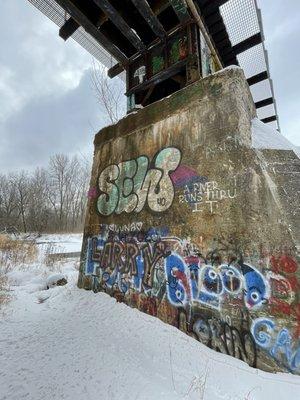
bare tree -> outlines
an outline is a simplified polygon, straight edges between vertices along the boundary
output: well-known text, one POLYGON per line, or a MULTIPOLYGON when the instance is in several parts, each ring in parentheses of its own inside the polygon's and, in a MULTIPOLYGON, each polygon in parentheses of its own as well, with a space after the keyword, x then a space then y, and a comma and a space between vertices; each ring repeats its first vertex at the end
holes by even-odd
POLYGON ((57 230, 74 230, 78 224, 78 220, 82 221, 86 200, 89 173, 90 169, 87 169, 82 161, 80 162, 76 156, 70 159, 67 155, 58 154, 50 158, 49 169, 49 176, 47 193, 54 213, 57 230))
POLYGON ((83 226, 87 197, 91 166, 89 162, 76 156, 71 158, 66 155, 61 154, 57 154, 50 158, 48 169, 37 168, 32 174, 24 171, 18 172, 14 174, 0 175, 0 231, 15 229, 15 231, 53 232, 64 231, 81 231, 83 226))
POLYGON ((87 196, 89 180, 90 176, 91 164, 87 163, 82 160, 80 162, 77 158, 76 161, 80 167, 76 168, 76 172, 73 176, 72 184, 70 188, 69 194, 71 199, 69 209, 71 213, 70 217, 71 225, 71 230, 76 230, 78 224, 82 225, 85 213, 85 209, 87 200, 87 196))
POLYGON ((15 174, 12 178, 13 183, 16 191, 16 202, 19 213, 21 217, 21 222, 23 232, 27 232, 27 215, 28 207, 30 200, 30 189, 28 172, 24 171, 15 174))
POLYGON ((7 227, 11 227, 15 225, 18 217, 17 214, 17 201, 16 188, 13 182, 12 175, 0 175, 0 229, 3 230, 7 228, 7 227))
POLYGON ((47 197, 47 189, 48 175, 46 169, 36 168, 31 178, 30 183, 30 194, 28 222, 30 226, 30 229, 37 232, 41 232, 46 230, 49 223, 50 214, 48 198, 47 197))
POLYGON ((116 123, 119 119, 125 115, 126 111, 126 98, 124 94, 125 90, 125 86, 122 81, 118 78, 111 80, 107 75, 107 69, 101 64, 93 61, 91 77, 96 97, 101 107, 103 107, 110 123, 116 123))
POLYGON ((61 154, 56 154, 55 156, 51 157, 49 165, 49 171, 48 196, 50 202, 53 208, 58 226, 63 229, 65 215, 64 214, 67 195, 68 186, 70 178, 69 169, 69 165, 70 161, 68 156, 61 154))

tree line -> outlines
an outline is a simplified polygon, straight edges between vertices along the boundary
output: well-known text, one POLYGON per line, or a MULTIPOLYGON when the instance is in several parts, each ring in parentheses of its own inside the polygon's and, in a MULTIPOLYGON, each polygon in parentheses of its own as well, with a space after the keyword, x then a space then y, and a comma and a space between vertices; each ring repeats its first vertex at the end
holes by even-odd
POLYGON ((50 158, 47 168, 36 168, 34 172, 22 171, 14 173, 0 174, 0 231, 15 232, 13 231, 28 232, 48 233, 55 232, 71 232, 82 231, 84 220, 90 174, 90 166, 88 162, 83 159, 76 156, 72 157, 62 154, 57 154, 50 158))

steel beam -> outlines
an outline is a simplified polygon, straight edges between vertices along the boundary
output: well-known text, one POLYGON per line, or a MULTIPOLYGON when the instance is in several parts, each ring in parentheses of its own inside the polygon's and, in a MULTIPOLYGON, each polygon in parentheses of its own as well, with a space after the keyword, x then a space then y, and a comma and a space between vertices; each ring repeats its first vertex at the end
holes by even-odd
POLYGON ((267 117, 263 119, 260 120, 265 123, 269 123, 277 120, 277 119, 276 115, 272 115, 274 116, 267 117))
POLYGON ((166 37, 166 32, 159 20, 153 12, 147 1, 148 0, 131 0, 132 2, 138 10, 150 27, 155 34, 162 38, 162 39, 166 37))
POLYGON ((260 32, 248 38, 232 47, 234 53, 237 55, 247 50, 256 45, 260 44, 262 41, 262 37, 260 32))
POLYGON ((79 27, 80 26, 72 17, 70 18, 69 18, 59 30, 59 36, 66 41, 79 27))
POLYGON ((270 105, 274 103, 274 101, 273 97, 268 97, 270 98, 267 98, 263 100, 256 102, 255 105, 256 109, 264 107, 268 105, 270 105))
POLYGON ((249 86, 253 85, 262 81, 268 79, 268 72, 266 71, 264 71, 251 77, 247 79, 249 86))
POLYGON ((87 16, 76 6, 74 4, 71 0, 56 0, 57 3, 79 24, 84 28, 86 32, 90 34, 96 41, 118 61, 122 64, 127 64, 128 60, 126 56, 111 42, 109 40, 104 34, 100 32, 87 16))
POLYGON ((145 46, 137 34, 127 23, 120 14, 111 4, 108 0, 93 0, 94 3, 109 17, 112 22, 124 35, 132 44, 137 50, 141 51, 145 51, 145 46))

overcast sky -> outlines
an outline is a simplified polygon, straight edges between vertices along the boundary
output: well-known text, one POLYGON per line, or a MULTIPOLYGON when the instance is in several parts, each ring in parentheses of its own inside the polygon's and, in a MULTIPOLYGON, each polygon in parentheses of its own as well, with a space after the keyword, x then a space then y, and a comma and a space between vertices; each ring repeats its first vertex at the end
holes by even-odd
MULTIPOLYGON (((0 172, 21 169, 30 169, 36 166, 44 166, 50 156, 56 153, 66 153, 71 154, 80 153, 92 155, 93 134, 108 122, 94 97, 90 76, 91 68, 91 56, 71 39, 65 42, 58 36, 58 28, 26 0, 0 0, 0 24, 2 32, 0 41, 0 172)), ((270 67, 277 101, 282 133, 296 145, 300 145, 300 53, 299 49, 300 29, 300 0, 257 0, 262 10, 267 49, 269 53, 270 67)))

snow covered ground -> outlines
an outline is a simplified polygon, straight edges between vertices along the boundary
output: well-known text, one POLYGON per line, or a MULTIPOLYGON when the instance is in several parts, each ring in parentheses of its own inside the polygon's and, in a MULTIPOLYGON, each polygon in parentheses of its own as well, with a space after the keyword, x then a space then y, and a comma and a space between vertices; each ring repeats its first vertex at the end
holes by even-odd
MULTIPOLYGON (((173 327, 165 324, 157 319, 118 303, 107 295, 80 290, 76 287, 78 259, 60 261, 56 266, 43 265, 41 253, 38 262, 30 268, 12 272, 10 276, 13 298, 0 317, 0 400, 7 400, 86 400, 139 400, 165 400, 186 399, 209 400, 298 400, 300 391, 300 377, 285 374, 269 374, 249 367, 238 360, 212 351, 173 327), (68 285, 45 290, 46 278, 54 272, 61 272, 68 277, 68 285)), ((60 240, 63 248, 66 243, 73 243, 72 251, 80 250, 80 237, 61 235, 60 240)), ((57 235, 54 241, 58 242, 57 235)))
POLYGON ((41 249, 51 243, 54 252, 60 253, 67 252, 77 252, 81 251, 82 234, 49 234, 47 235, 43 235, 37 239, 37 243, 41 249))

